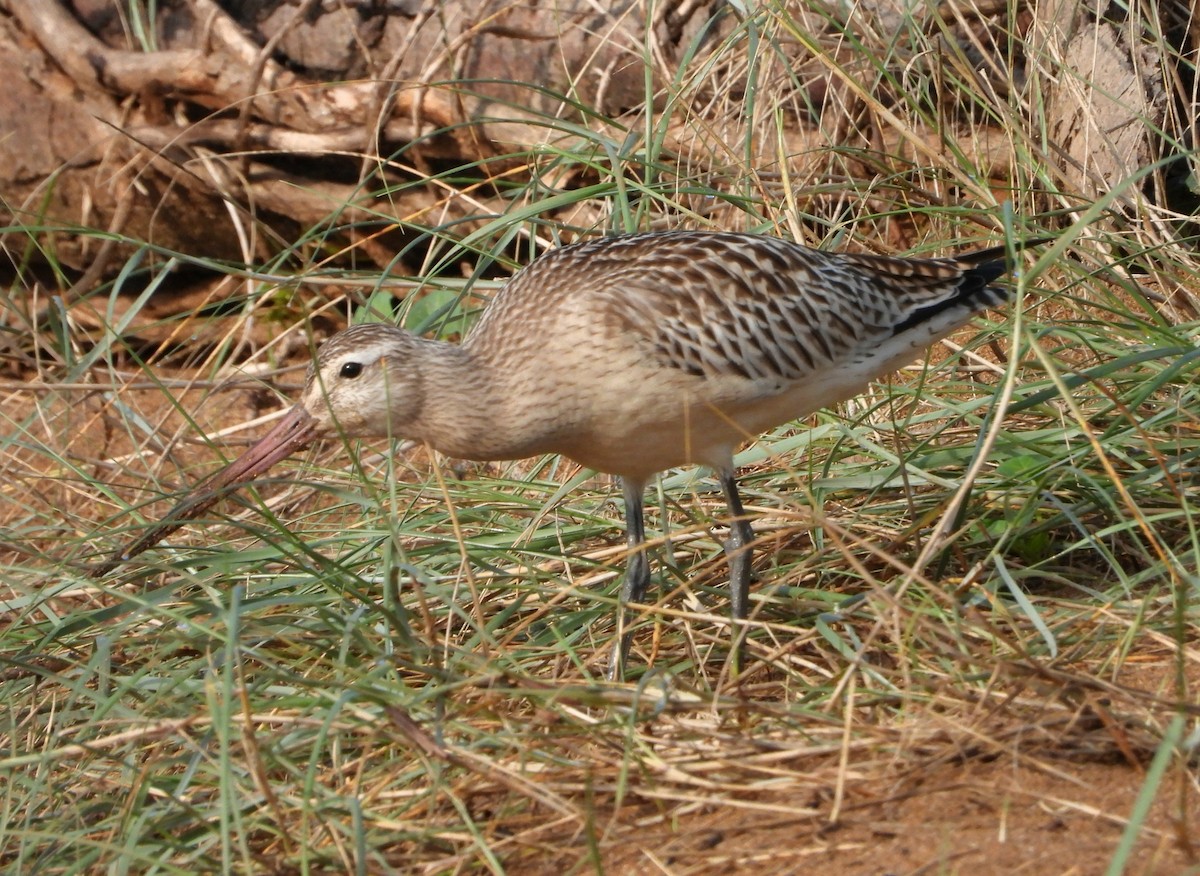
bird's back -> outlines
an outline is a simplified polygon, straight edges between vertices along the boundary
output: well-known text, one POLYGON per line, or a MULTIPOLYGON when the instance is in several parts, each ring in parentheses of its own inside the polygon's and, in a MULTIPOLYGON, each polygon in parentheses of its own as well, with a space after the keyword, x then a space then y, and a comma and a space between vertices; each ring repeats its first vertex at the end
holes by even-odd
POLYGON ((914 359, 922 349, 1005 297, 988 284, 1004 271, 1003 253, 990 251, 958 259, 914 259, 822 252, 775 238, 744 234, 684 231, 606 238, 561 248, 540 257, 501 290, 464 344, 513 385, 504 393, 518 408, 511 415, 535 421, 549 439, 539 449, 564 453, 592 467, 640 479, 666 467, 692 462, 723 466, 738 443, 772 426, 804 415, 860 391, 870 380, 914 359))

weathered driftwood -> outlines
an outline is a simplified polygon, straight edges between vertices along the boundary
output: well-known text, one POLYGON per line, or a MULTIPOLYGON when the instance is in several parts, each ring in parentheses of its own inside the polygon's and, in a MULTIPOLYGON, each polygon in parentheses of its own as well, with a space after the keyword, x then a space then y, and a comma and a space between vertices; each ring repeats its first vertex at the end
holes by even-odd
POLYGON ((1030 38, 1031 62, 1050 74, 1036 79, 1049 85, 1045 93, 1028 95, 1030 102, 1044 107, 1048 154, 1047 166, 1065 190, 1092 199, 1110 192, 1118 194, 1118 203, 1133 201, 1146 183, 1137 173, 1163 155, 1162 132, 1166 118, 1167 92, 1164 86, 1164 59, 1155 47, 1141 41, 1136 20, 1119 24, 1104 18, 1097 3, 1081 3, 1076 0, 1042 0, 1037 6, 1030 38))
MULTIPOLYGON (((408 188, 400 201, 378 197, 379 179, 419 176, 435 165, 493 161, 543 142, 553 134, 545 121, 580 115, 573 104, 616 115, 642 102, 645 86, 643 15, 640 7, 599 12, 593 3, 509 4, 472 0, 449 3, 217 3, 211 0, 164 3, 139 44, 120 0, 1 0, 0 5, 0 74, 9 86, 0 93, 0 178, 8 210, 18 218, 105 227, 168 248, 248 261, 263 254, 246 250, 262 233, 287 239, 339 212, 341 223, 426 217, 430 223, 450 221, 480 210, 481 193, 460 202, 445 197, 445 190, 408 188)), ((678 46, 720 3, 691 3, 689 10, 665 10, 654 23, 656 51, 678 46)), ((68 265, 83 266, 95 258, 96 241, 61 236, 55 256, 68 265)), ((385 248, 374 254, 386 264, 385 248)))
MULTIPOLYGON (((989 183, 1007 184, 1013 161, 1003 116, 981 112, 948 90, 922 97, 938 110, 902 111, 906 72, 935 62, 979 83, 978 93, 1038 110, 1005 52, 1009 42, 981 23, 986 14, 1028 42, 1019 63, 1051 64, 1062 86, 1049 96, 1049 155, 1061 180, 1086 194, 1114 184, 1154 157, 1146 126, 1161 117, 1162 89, 1146 72, 1158 69, 1116 29, 1082 13, 1033 12, 1001 3, 856 4, 850 21, 808 0, 784 5, 787 27, 776 27, 756 60, 723 46, 745 5, 711 1, 596 3, 589 0, 338 0, 159 0, 156 21, 134 22, 125 0, 0 0, 0 221, 100 227, 167 249, 256 264, 318 226, 331 228, 325 241, 388 266, 413 226, 455 226, 464 231, 506 208, 492 183, 503 174, 528 175, 539 151, 608 143, 621 171, 642 179, 647 153, 661 161, 657 173, 760 194, 765 203, 800 204, 804 212, 842 215, 848 200, 892 214, 886 181, 934 167, 928 198, 987 197, 989 183), (431 180, 438 170, 471 165, 477 185, 431 180), (648 113, 662 139, 647 152, 648 113), (897 35, 922 33, 920 46, 897 35), (1111 67, 1120 87, 1100 75, 1111 67)), ((47 232, 38 241, 61 264, 100 276, 120 265, 112 245, 92 236, 47 232)), ((603 220, 603 203, 574 204, 554 218, 587 226, 603 220)), ((702 214, 735 209, 681 192, 678 201, 702 214)), ((577 165, 546 180, 566 187, 586 178, 587 168, 577 165)))

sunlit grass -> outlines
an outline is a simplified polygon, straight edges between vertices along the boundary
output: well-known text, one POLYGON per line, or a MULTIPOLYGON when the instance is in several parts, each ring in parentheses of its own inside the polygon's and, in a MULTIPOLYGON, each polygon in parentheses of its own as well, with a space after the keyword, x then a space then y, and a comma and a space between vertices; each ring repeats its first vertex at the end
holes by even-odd
MULTIPOLYGON (((659 836, 705 806, 744 824, 765 809, 810 838, 879 786, 956 758, 1127 760, 1148 769, 1142 800, 1113 861, 1128 861, 1155 799, 1185 826, 1195 790, 1184 768, 1195 751, 1196 534, 1191 506, 1200 454, 1197 408, 1194 240, 1164 242, 1122 212, 1136 185, 1099 200, 1048 189, 1043 147, 1023 122, 1028 108, 984 94, 966 58, 927 68, 877 34, 823 34, 769 6, 672 76, 654 111, 615 121, 582 106, 576 119, 545 119, 547 145, 497 177, 485 165, 424 173, 396 155, 410 181, 376 180, 381 197, 420 185, 448 198, 491 184, 475 218, 438 224, 436 205, 412 220, 404 263, 422 263, 415 277, 347 269, 336 217, 255 269, 146 249, 89 298, 103 325, 84 326, 22 270, 4 295, 5 329, 24 339, 0 390, 0 679, 7 705, 0 723, 0 861, 15 872, 511 871, 547 862, 583 869, 628 866, 619 844, 659 836), (329 446, 279 467, 271 478, 110 577, 91 581, 86 566, 137 534, 246 439, 239 425, 260 415, 243 387, 292 395, 317 322, 392 317, 425 334, 459 335, 512 267, 576 234, 666 227, 716 227, 784 234, 819 245, 939 254, 1052 231, 1061 242, 1018 257, 1013 303, 841 408, 774 431, 740 453, 745 505, 757 515, 758 557, 746 667, 730 668, 720 488, 703 472, 667 472, 647 500, 657 591, 638 627, 628 683, 604 680, 624 550, 615 485, 558 458, 459 467, 408 445, 329 446), (238 284, 222 314, 158 314, 149 308, 182 264, 200 265, 238 284), (1008 138, 999 170, 953 111, 929 94, 953 90, 970 114, 994 120, 1008 138), (829 103, 811 107, 787 49, 800 42, 830 79, 829 103), (139 351, 123 341, 135 324, 170 341, 139 351), (784 124, 793 113, 820 119, 815 131, 784 124), (271 325, 271 342, 247 341, 253 323, 271 325)), ((41 238, 34 224, 2 230, 8 252, 41 238)), ((912 46, 937 51, 910 20, 912 46)))

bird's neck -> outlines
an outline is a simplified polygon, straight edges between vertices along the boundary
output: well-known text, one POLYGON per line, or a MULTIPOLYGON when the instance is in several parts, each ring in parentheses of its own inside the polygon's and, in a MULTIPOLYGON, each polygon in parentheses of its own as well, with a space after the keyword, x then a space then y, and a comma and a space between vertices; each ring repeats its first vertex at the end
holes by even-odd
POLYGON ((511 402, 504 371, 488 358, 464 346, 441 341, 421 340, 421 364, 422 402, 419 412, 405 432, 406 436, 426 443, 438 451, 452 457, 482 461, 523 458, 537 452, 538 448, 529 446, 523 424, 506 415, 511 402))

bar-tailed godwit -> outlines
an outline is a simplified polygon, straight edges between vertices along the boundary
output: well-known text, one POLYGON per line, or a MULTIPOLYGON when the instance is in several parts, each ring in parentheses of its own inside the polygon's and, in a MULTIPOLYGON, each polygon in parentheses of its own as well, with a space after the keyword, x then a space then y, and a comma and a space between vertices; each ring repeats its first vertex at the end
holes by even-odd
MULTIPOLYGON (((592 469, 620 476, 623 484, 630 558, 621 595, 623 604, 644 601, 650 577, 644 544, 643 493, 649 479, 667 468, 695 464, 712 467, 720 481, 731 513, 727 549, 735 630, 748 611, 752 532, 742 506, 732 466, 736 446, 766 430, 858 393, 873 379, 891 372, 983 310, 1005 301, 1005 291, 989 284, 1005 271, 1005 249, 997 248, 941 260, 823 252, 775 238, 739 233, 677 231, 610 237, 548 251, 504 285, 461 345, 424 339, 400 328, 378 324, 355 325, 326 341, 311 367, 300 400, 265 437, 177 506, 162 522, 93 571, 100 576, 149 547, 210 507, 219 497, 324 435, 404 437, 424 442, 446 455, 473 460, 506 460, 547 453, 562 454, 592 469)), ((622 609, 611 671, 619 675, 630 642, 622 609)))

